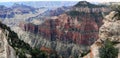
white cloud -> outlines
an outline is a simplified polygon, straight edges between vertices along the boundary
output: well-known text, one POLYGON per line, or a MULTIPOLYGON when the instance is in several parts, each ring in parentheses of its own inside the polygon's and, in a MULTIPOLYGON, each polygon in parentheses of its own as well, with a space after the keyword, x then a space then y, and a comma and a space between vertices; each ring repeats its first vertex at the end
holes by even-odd
MULTIPOLYGON (((13 2, 26 1, 83 1, 83 0, 0 0, 0 2, 13 2)), ((120 2, 120 0, 85 0, 84 1, 95 2, 120 2)))

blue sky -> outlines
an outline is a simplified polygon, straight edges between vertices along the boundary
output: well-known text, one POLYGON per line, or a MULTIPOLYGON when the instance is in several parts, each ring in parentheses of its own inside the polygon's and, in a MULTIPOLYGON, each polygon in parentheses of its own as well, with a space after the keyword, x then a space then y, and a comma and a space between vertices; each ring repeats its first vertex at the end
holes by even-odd
POLYGON ((95 2, 101 2, 99 3, 106 2, 120 2, 120 0, 0 0, 0 2, 13 2, 26 1, 82 1, 95 2))

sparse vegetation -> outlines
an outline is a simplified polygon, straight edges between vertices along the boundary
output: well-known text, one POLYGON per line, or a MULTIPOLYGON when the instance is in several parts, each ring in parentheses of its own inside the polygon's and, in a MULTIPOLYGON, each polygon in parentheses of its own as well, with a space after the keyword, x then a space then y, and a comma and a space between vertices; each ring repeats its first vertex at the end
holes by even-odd
POLYGON ((99 48, 100 58, 117 58, 118 54, 118 49, 114 47, 112 42, 108 40, 106 40, 103 44, 103 45, 100 49, 99 48))
POLYGON ((83 52, 81 55, 81 57, 83 57, 89 53, 90 53, 90 50, 86 51, 88 52, 83 52))
POLYGON ((67 14, 73 17, 80 15, 80 12, 78 11, 69 11, 67 14))
POLYGON ((110 6, 112 10, 118 12, 114 17, 116 17, 117 16, 120 20, 120 5, 112 5, 110 6))
POLYGON ((113 11, 115 11, 120 12, 120 5, 112 5, 110 6, 113 11))
MULTIPOLYGON (((2 30, 7 30, 9 32, 8 37, 8 43, 13 47, 16 52, 16 54, 17 54, 19 58, 27 58, 26 55, 27 54, 31 55, 32 57, 33 58, 47 58, 47 56, 46 52, 42 51, 38 50, 40 49, 35 48, 35 49, 31 47, 30 46, 29 44, 24 42, 24 41, 19 39, 17 34, 13 31, 11 31, 11 29, 5 25, 0 22, 0 28, 4 29, 2 30)), ((6 35, 7 35, 7 34, 6 33, 6 35)))

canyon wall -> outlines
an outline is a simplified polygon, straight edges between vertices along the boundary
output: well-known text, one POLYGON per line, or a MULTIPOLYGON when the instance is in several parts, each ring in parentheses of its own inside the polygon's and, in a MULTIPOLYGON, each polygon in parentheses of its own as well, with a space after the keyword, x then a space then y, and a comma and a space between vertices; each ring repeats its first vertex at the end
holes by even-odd
POLYGON ((120 19, 118 13, 119 15, 119 12, 113 11, 108 14, 110 15, 105 16, 104 21, 103 19, 104 24, 100 27, 99 34, 99 38, 91 47, 91 52, 83 58, 100 58, 100 54, 102 53, 99 52, 101 47, 103 47, 104 44, 103 44, 106 40, 110 40, 112 42, 117 43, 113 46, 118 49, 118 56, 115 57, 120 58, 120 52, 119 54, 120 48, 120 43, 119 45, 120 39, 120 19))

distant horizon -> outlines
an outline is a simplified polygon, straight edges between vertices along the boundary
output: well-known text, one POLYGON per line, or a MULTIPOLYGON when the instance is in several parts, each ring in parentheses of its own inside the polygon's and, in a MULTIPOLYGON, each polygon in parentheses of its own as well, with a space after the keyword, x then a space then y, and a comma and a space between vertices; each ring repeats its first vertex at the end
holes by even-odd
POLYGON ((28 6, 32 6, 37 8, 42 7, 46 7, 46 6, 50 7, 54 7, 58 6, 56 7, 67 6, 71 6, 76 4, 77 3, 79 2, 75 1, 71 2, 73 1, 65 1, 67 2, 61 1, 23 1, 25 2, 19 1, 21 2, 0 2, 0 5, 5 5, 3 6, 9 7, 13 6, 15 3, 20 4, 27 5, 28 6), (39 6, 38 7, 38 5, 39 5, 39 6))
MULTIPOLYGON (((100 2, 94 2, 91 0, 88 1, 88 0, 75 0, 73 1, 71 0, 69 1, 69 0, 66 0, 64 1, 62 0, 60 1, 60 0, 46 0, 46 1, 42 1, 42 0, 35 0, 33 1, 33 0, 31 1, 31 0, 13 0, 11 1, 11 0, 6 0, 4 1, 2 0, 3 2, 1 2, 1 0, 0 0, 0 5, 3 5, 7 7, 10 7, 15 4, 13 3, 24 4, 24 5, 32 6, 38 8, 42 6, 44 7, 46 4, 48 7, 49 5, 51 6, 50 4, 52 3, 55 4, 52 6, 53 8, 54 6, 72 6, 72 5, 75 5, 77 3, 81 1, 87 1, 88 2, 91 1, 90 3, 93 3, 93 4, 100 4, 100 2), (39 4, 40 6, 38 6, 39 4), (41 3, 43 3, 41 4, 41 3), (5 1, 6 1, 6 2, 5 1), (34 5, 33 5, 34 4, 34 5)), ((100 0, 103 1, 103 0, 100 0)), ((107 1, 107 0, 106 0, 107 1)), ((110 1, 110 0, 109 0, 110 1)), ((105 3, 105 2, 104 2, 105 3)))
MULTIPOLYGON (((84 1, 93 2, 100 3, 113 2, 120 2, 120 0, 34 0, 34 1, 38 2, 36 1, 84 1)), ((7 2, 32 2, 33 0, 0 0, 0 3, 4 2, 2 3, 7 2)))

